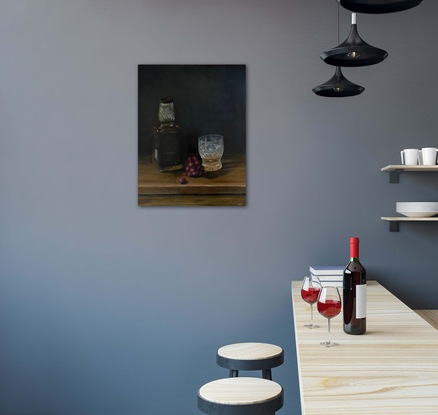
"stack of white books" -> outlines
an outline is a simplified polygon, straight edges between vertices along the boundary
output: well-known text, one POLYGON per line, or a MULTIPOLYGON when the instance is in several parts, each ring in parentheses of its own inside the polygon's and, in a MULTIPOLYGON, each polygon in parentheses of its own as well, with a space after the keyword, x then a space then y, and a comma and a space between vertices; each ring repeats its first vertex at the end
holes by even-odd
POLYGON ((343 287, 343 272, 346 266, 310 266, 309 270, 312 276, 317 276, 321 282, 322 286, 328 286, 343 287))

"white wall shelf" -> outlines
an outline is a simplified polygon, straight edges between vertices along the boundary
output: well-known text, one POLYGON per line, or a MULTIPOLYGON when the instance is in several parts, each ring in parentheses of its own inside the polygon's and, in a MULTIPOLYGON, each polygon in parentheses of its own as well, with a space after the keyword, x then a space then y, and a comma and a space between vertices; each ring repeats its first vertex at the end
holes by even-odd
POLYGON ((403 172, 434 172, 432 171, 438 172, 438 165, 429 166, 421 165, 387 165, 380 170, 386 172, 390 173, 389 179, 390 183, 399 183, 399 174, 403 172))
MULTIPOLYGON (((438 165, 426 166, 428 165, 388 165, 380 169, 381 171, 390 173, 390 183, 399 183, 399 174, 403 172, 438 172, 438 165)), ((416 218, 410 217, 381 217, 381 219, 389 222, 390 232, 399 232, 399 222, 438 222, 438 217, 420 217, 416 218)))
POLYGON ((399 232, 399 223, 402 222, 438 222, 438 217, 421 217, 417 218, 409 217, 381 217, 382 220, 387 221, 389 222, 390 228, 390 232, 399 232))

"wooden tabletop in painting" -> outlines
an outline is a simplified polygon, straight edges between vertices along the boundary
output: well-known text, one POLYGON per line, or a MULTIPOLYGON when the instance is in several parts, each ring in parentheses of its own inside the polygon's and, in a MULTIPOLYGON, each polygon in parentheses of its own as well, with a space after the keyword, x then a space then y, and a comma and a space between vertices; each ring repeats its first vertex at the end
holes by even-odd
POLYGON ((367 331, 364 335, 355 336, 344 334, 342 327, 342 314, 332 319, 332 340, 340 344, 335 347, 327 348, 318 344, 327 339, 327 320, 316 311, 313 316, 321 328, 309 329, 302 326, 310 321, 310 306, 300 298, 301 281, 292 281, 292 297, 300 387, 302 415, 382 415, 391 414, 416 415, 421 414, 438 415, 438 331, 376 281, 369 281, 367 288, 367 331))
POLYGON ((138 159, 138 206, 174 206, 178 205, 219 206, 244 206, 246 202, 246 160, 244 155, 226 155, 222 160, 222 169, 215 172, 207 172, 198 178, 192 178, 185 176, 183 171, 167 173, 160 173, 150 159, 138 159), (185 177, 187 184, 180 184, 179 179, 185 177))

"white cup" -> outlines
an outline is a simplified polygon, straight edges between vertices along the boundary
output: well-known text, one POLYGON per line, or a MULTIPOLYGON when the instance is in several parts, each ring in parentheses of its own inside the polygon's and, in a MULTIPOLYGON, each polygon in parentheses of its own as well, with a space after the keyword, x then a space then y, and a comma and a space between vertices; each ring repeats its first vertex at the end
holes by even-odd
POLYGON ((415 165, 419 164, 419 153, 420 153, 418 149, 405 149, 401 151, 401 160, 402 164, 407 165, 415 165))
POLYGON ((420 157, 423 165, 436 165, 437 163, 437 158, 438 148, 428 147, 426 148, 422 148, 420 151, 420 157))

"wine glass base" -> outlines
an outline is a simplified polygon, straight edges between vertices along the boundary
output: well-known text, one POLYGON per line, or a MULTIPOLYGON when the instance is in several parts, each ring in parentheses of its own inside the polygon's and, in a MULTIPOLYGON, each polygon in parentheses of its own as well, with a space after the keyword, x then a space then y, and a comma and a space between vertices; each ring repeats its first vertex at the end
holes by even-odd
POLYGON ((338 346, 339 344, 334 342, 328 341, 324 341, 326 342, 321 342, 320 344, 326 347, 331 347, 338 346))
POLYGON ((304 327, 311 329, 319 328, 320 326, 313 323, 308 324, 304 325, 304 327))

